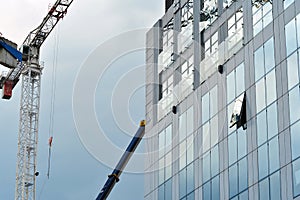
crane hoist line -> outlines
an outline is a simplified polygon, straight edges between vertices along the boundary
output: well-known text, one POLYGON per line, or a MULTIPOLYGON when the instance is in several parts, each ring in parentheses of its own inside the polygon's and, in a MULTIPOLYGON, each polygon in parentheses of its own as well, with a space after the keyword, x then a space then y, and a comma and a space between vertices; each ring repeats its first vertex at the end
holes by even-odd
POLYGON ((39 174, 36 169, 37 160, 36 162, 38 142, 38 132, 39 118, 40 100, 41 76, 43 67, 39 64, 40 50, 41 47, 44 42, 60 20, 64 18, 70 5, 72 4, 73 0, 57 0, 52 7, 51 7, 39 26, 29 33, 18 51, 14 45, 8 45, 0 36, 0 47, 2 46, 9 55, 16 59, 15 65, 9 65, 10 69, 8 73, 4 76, 0 76, 0 87, 3 91, 3 99, 10 99, 12 95, 12 91, 21 78, 22 83, 21 90, 20 111, 17 160, 16 175, 15 200, 36 200, 36 178, 39 174))

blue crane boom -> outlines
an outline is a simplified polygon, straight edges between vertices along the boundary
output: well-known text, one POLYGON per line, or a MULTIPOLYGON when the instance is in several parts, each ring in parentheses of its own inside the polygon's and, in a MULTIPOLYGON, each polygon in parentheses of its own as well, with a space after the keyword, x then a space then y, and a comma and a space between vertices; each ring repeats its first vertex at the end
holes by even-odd
POLYGON ((107 198, 114 186, 119 180, 119 178, 120 176, 127 164, 132 155, 139 144, 145 133, 145 122, 143 119, 140 123, 140 126, 135 135, 128 146, 126 150, 122 156, 116 167, 113 171, 112 174, 108 175, 108 179, 103 187, 100 192, 96 199, 97 200, 104 200, 107 198))

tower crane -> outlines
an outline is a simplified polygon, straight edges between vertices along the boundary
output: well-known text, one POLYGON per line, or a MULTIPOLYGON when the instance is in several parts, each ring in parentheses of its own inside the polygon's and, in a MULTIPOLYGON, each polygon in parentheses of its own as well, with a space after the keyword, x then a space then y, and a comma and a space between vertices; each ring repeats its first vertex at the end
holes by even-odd
POLYGON ((21 92, 19 129, 18 138, 18 149, 17 158, 16 177, 15 200, 35 200, 36 186, 36 177, 38 173, 36 169, 36 159, 37 153, 39 116, 40 100, 41 76, 43 67, 39 63, 40 49, 43 43, 60 20, 65 16, 70 5, 72 4, 73 0, 57 0, 48 12, 46 16, 38 27, 29 33, 22 45, 20 51, 22 54, 22 60, 18 59, 18 63, 16 67, 10 69, 7 75, 1 79, 1 85, 4 93, 3 97, 7 99, 11 98, 12 91, 15 86, 21 77, 22 81, 21 92))

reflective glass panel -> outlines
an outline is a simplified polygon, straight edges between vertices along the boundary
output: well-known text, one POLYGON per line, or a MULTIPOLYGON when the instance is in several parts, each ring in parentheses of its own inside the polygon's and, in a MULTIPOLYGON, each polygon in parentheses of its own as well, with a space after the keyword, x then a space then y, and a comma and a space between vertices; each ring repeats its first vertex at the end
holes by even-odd
POLYGON ((202 132, 203 130, 202 137, 203 135, 202 140, 202 144, 203 152, 206 152, 210 147, 210 125, 208 121, 207 123, 203 125, 202 130, 203 128, 202 132))
POLYGON ((217 90, 217 86, 215 86, 210 92, 210 118, 212 117, 217 113, 218 109, 218 99, 217 90))
POLYGON ((300 155, 300 122, 297 122, 297 123, 291 126, 291 142, 292 154, 292 158, 293 160, 299 157, 300 155))
POLYGON ((236 95, 238 96, 243 92, 245 91, 245 82, 244 67, 244 63, 240 64, 236 69, 236 95))
POLYGON ((268 133, 268 139, 272 138, 274 136, 278 133, 278 129, 277 114, 277 104, 276 102, 271 105, 271 106, 267 108, 267 117, 268 133))
POLYGON ((291 124, 300 119, 300 98, 299 89, 300 88, 296 87, 294 89, 289 92, 290 115, 290 118, 291 124))
POLYGON ((204 155, 203 156, 203 161, 202 159, 203 164, 202 175, 203 179, 203 183, 204 183, 210 179, 210 154, 209 152, 204 155))
POLYGON ((194 157, 194 139, 193 135, 190 135, 187 139, 187 164, 191 163, 193 161, 194 157))
POLYGON ((264 109, 266 105, 265 100, 266 96, 265 98, 265 82, 264 77, 263 79, 259 79, 261 80, 256 83, 256 104, 257 112, 259 112, 263 109, 264 109))
POLYGON ((268 175, 268 147, 266 142, 264 145, 258 148, 258 160, 259 176, 259 180, 260 180, 268 175))
POLYGON ((265 142, 267 141, 267 127, 266 112, 264 111, 260 113, 257 116, 257 138, 258 146, 259 146, 265 142))
POLYGON ((264 179, 263 181, 259 182, 259 194, 260 200, 267 200, 271 199, 269 197, 269 183, 268 178, 264 179))
POLYGON ((218 174, 219 172, 219 158, 218 145, 214 147, 211 151, 211 175, 212 177, 218 174))
POLYGON ((194 167, 193 163, 191 164, 187 167, 187 193, 189 193, 194 190, 194 167))
POLYGON ((274 173, 270 178, 270 199, 275 200, 280 200, 281 198, 281 194, 280 189, 281 191, 280 178, 280 173, 278 172, 274 173))
POLYGON ((211 129, 210 127, 211 133, 210 133, 211 135, 211 147, 215 145, 218 141, 218 132, 219 134, 218 129, 218 115, 217 115, 213 118, 212 118, 210 123, 211 129))
POLYGON ((292 165, 293 165, 293 187, 294 197, 300 195, 300 159, 296 159, 298 160, 294 161, 292 165))
POLYGON ((182 141, 184 142, 180 143, 179 148, 180 157, 179 158, 179 168, 180 170, 184 168, 186 165, 186 141, 182 141))
POLYGON ((158 191, 158 199, 160 200, 164 200, 164 185, 160 185, 162 186, 159 186, 158 191))
POLYGON ((229 165, 234 164, 232 163, 236 162, 237 158, 237 137, 236 132, 232 133, 228 138, 228 145, 229 161, 229 165))
POLYGON ((268 40, 268 41, 264 43, 264 51, 265 57, 264 55, 265 61, 265 65, 266 71, 265 71, 266 73, 270 71, 275 65, 274 55, 274 51, 273 36, 272 38, 268 40))
POLYGON ((238 169, 239 169, 238 173, 239 185, 239 192, 240 192, 244 190, 248 187, 248 169, 247 158, 243 158, 245 159, 240 160, 238 164, 238 169))
POLYGON ((263 46, 260 47, 260 48, 255 51, 254 55, 255 63, 254 62, 255 66, 255 81, 256 81, 263 76, 265 72, 264 71, 264 59, 263 46))
POLYGON ((186 136, 186 114, 185 112, 179 116, 179 141, 182 141, 186 136))
MULTIPOLYGON (((288 80, 288 89, 290 89, 294 86, 299 83, 298 66, 298 52, 296 52, 291 55, 291 56, 287 58, 287 62, 288 80)), ((299 20, 300 22, 300 19, 299 20)), ((300 32, 300 29, 299 30, 300 32)))
POLYGON ((233 70, 229 75, 228 73, 227 80, 227 103, 228 103, 234 100, 235 96, 235 74, 233 70))
POLYGON ((298 44, 294 41, 298 41, 296 39, 296 30, 295 21, 294 19, 292 20, 287 24, 286 24, 285 28, 286 40, 286 46, 287 56, 291 54, 295 49, 296 51, 297 45, 298 44))
POLYGON ((194 119, 193 115, 194 115, 193 111, 193 107, 191 107, 186 111, 187 117, 187 133, 188 135, 193 132, 194 126, 194 119))
POLYGON ((212 180, 212 200, 219 200, 220 198, 220 186, 219 181, 220 183, 219 178, 219 176, 217 176, 213 179, 212 180))
POLYGON ((246 155, 247 153, 247 141, 246 130, 243 130, 242 128, 238 130, 238 137, 237 135, 238 139, 238 159, 240 159, 246 155))
POLYGON ((179 194, 180 198, 184 197, 186 194, 186 169, 183 170, 179 172, 179 194))
POLYGON ((270 142, 269 140, 269 164, 270 172, 268 173, 273 173, 275 171, 279 168, 279 150, 278 141, 278 137, 273 138, 270 142))
POLYGON ((237 173, 238 171, 237 164, 234 165, 229 168, 229 196, 230 198, 234 196, 238 193, 238 177, 237 173))
POLYGON ((275 70, 272 70, 271 72, 267 74, 266 79, 266 83, 267 93, 266 91, 267 95, 266 95, 267 97, 267 105, 268 105, 274 101, 275 101, 276 97, 276 83, 275 70))
POLYGON ((210 182, 206 182, 208 183, 204 184, 203 189, 203 199, 207 199, 207 200, 211 199, 211 191, 210 182))
POLYGON ((209 93, 205 94, 202 98, 202 123, 206 122, 209 118, 209 93))

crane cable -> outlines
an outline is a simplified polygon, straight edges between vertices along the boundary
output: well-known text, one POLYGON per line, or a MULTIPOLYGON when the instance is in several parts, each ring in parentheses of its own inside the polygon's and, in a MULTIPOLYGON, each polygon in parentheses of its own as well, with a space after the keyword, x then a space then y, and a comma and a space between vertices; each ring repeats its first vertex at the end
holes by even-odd
POLYGON ((56 92, 55 94, 56 88, 56 80, 57 66, 58 60, 59 40, 59 32, 60 26, 58 26, 55 33, 54 40, 54 55, 52 67, 52 78, 51 83, 52 81, 51 92, 51 98, 50 117, 49 128, 48 151, 48 163, 47 176, 48 180, 50 178, 51 160, 51 156, 52 144, 54 132, 54 126, 55 106, 55 102, 56 92))

